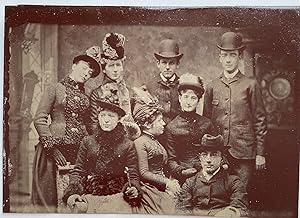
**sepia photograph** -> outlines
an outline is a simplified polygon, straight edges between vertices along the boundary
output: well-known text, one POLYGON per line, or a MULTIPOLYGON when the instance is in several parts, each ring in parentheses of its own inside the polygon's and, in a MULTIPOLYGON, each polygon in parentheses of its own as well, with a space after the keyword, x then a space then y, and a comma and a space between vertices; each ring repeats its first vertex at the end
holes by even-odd
POLYGON ((300 122, 300 7, 217 7, 67 6, 17 5, 5 6, 4 17, 3 153, 3 213, 35 214, 40 213, 77 214, 105 214, 172 215, 180 217, 275 217, 294 218, 298 217, 300 122))

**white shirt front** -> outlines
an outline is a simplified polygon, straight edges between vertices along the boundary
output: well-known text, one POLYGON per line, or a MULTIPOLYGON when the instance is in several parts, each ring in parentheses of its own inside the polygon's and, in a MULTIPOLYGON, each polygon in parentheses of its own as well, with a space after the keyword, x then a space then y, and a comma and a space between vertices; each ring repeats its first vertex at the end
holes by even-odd
POLYGON ((174 82, 176 78, 175 72, 173 75, 170 79, 165 78, 161 72, 160 74, 160 78, 161 76, 162 81, 167 82, 174 82))
POLYGON ((233 73, 229 74, 228 72, 224 70, 224 76, 228 79, 232 79, 239 71, 239 69, 236 69, 233 73))

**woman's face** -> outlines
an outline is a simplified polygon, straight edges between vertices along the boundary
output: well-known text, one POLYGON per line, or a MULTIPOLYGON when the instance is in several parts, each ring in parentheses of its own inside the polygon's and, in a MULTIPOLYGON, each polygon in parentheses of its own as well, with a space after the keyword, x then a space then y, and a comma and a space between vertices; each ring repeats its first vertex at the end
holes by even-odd
POLYGON ((98 116, 98 119, 100 127, 103 131, 110 131, 114 130, 117 125, 119 121, 119 115, 115 112, 105 109, 101 111, 98 116))
POLYGON ((109 78, 115 81, 120 81, 123 76, 123 64, 122 60, 107 60, 105 67, 104 72, 109 78))
POLYGON ((192 111, 196 110, 197 104, 198 106, 199 98, 194 90, 188 89, 186 90, 182 90, 179 96, 179 100, 182 111, 188 112, 192 112, 192 111))
POLYGON ((163 115, 161 114, 159 114, 156 118, 152 123, 151 125, 150 123, 150 127, 146 130, 150 133, 156 136, 163 134, 164 130, 164 127, 166 124, 163 119, 163 115))
POLYGON ((93 71, 92 67, 91 69, 89 63, 81 60, 81 61, 78 62, 73 64, 72 67, 72 71, 71 75, 74 80, 78 83, 84 83, 91 78, 93 71))

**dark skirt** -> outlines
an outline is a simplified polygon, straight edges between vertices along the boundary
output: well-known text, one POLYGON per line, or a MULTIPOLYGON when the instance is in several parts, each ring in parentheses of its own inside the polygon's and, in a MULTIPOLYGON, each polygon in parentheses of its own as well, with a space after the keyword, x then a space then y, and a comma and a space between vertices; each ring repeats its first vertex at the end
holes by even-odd
POLYGON ((46 154, 46 150, 43 147, 41 143, 36 145, 36 149, 33 164, 33 171, 32 192, 31 199, 34 206, 40 209, 36 212, 56 212, 57 204, 57 195, 56 178, 56 174, 57 168, 55 162, 52 157, 46 154))

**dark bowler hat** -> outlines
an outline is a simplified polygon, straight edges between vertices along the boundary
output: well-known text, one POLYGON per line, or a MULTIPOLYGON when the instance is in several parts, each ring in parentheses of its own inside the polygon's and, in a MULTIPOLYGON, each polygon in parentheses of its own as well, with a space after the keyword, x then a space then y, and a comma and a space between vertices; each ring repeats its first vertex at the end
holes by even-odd
POLYGON ((92 73, 91 77, 93 77, 93 78, 99 75, 101 71, 100 65, 98 63, 94 58, 86 54, 82 55, 80 55, 76 56, 73 60, 73 64, 76 63, 80 62, 78 61, 83 61, 88 63, 91 69, 93 69, 93 73, 92 73))
POLYGON ((217 45, 218 48, 225 51, 240 50, 246 49, 244 48, 247 46, 243 45, 242 38, 242 36, 236 33, 232 32, 227 32, 223 34, 221 38, 221 42, 218 44, 217 45))
POLYGON ((154 53, 155 57, 159 60, 162 58, 177 58, 179 61, 182 57, 184 55, 179 53, 179 48, 178 44, 175 40, 171 39, 164 39, 166 40, 162 40, 159 45, 159 49, 158 53, 154 53))
POLYGON ((101 91, 99 95, 100 95, 96 102, 98 109, 99 107, 99 112, 103 109, 107 109, 117 113, 120 117, 126 116, 125 115, 126 113, 125 112, 120 106, 120 104, 118 94, 118 89, 117 84, 113 83, 106 83, 106 84, 101 86, 101 91))
POLYGON ((197 146, 199 146, 199 150, 201 151, 218 150, 223 151, 229 148, 231 147, 229 146, 224 146, 224 141, 222 136, 221 135, 215 136, 213 136, 209 134, 206 134, 202 137, 201 144, 197 146))

